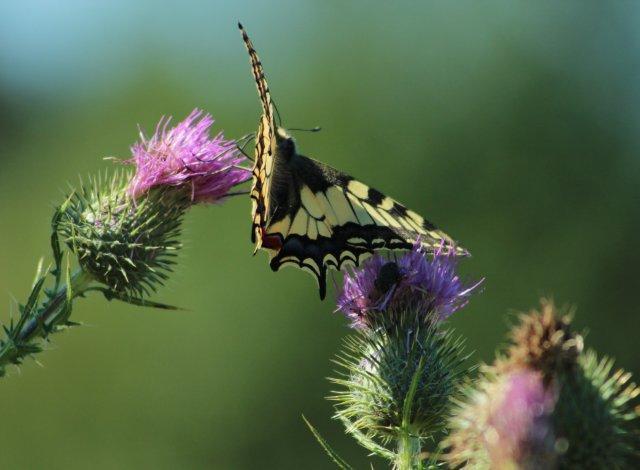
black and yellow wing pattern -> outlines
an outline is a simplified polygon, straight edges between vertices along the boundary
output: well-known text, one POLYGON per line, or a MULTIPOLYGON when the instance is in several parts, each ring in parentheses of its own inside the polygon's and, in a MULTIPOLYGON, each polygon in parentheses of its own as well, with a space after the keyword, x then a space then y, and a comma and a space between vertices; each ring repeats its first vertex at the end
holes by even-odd
POLYGON ((327 165, 297 153, 294 141, 283 128, 277 126, 273 117, 273 106, 261 63, 244 29, 240 26, 251 60, 252 69, 263 108, 256 141, 252 191, 253 211, 252 241, 256 242, 256 250, 262 248, 270 252, 270 267, 276 272, 283 265, 291 264, 310 272, 317 278, 321 299, 326 296, 326 274, 328 268, 340 269, 346 265, 357 265, 376 249, 410 249, 417 240, 430 251, 435 249, 454 250, 458 253, 467 253, 447 235, 421 216, 384 194, 327 165))
POLYGON ((256 245, 256 252, 262 245, 262 240, 264 229, 267 223, 266 217, 270 209, 268 196, 273 165, 276 139, 275 134, 276 127, 274 117, 273 106, 270 93, 261 63, 246 32, 240 23, 238 23, 245 44, 251 60, 252 73, 254 77, 262 105, 262 113, 256 137, 254 166, 252 172, 252 188, 250 192, 252 203, 252 228, 251 239, 256 245))

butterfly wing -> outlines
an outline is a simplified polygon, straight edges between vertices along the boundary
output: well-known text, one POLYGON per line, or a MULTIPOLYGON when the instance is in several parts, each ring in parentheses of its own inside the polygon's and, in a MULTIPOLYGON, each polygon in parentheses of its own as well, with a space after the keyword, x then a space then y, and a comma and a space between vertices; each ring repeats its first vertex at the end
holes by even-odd
POLYGON ((417 240, 430 252, 436 248, 453 249, 460 253, 467 253, 456 245, 450 237, 419 215, 393 199, 345 174, 319 162, 300 155, 296 155, 289 160, 288 172, 280 173, 276 171, 272 203, 283 210, 276 210, 272 219, 266 228, 266 236, 277 238, 279 242, 276 250, 271 250, 271 268, 275 271, 284 265, 291 264, 310 272, 316 277, 322 299, 326 294, 326 271, 331 267, 339 270, 346 265, 357 265, 376 249, 410 249, 417 240), (275 188, 284 188, 280 192, 275 188))
POLYGON ((252 200, 252 230, 251 239, 256 245, 256 251, 262 246, 264 229, 266 225, 269 212, 269 193, 276 144, 275 133, 276 129, 274 120, 273 105, 270 93, 261 62, 247 34, 242 25, 238 23, 246 47, 250 57, 252 71, 262 106, 262 112, 256 137, 254 165, 252 170, 253 180, 250 196, 252 200))

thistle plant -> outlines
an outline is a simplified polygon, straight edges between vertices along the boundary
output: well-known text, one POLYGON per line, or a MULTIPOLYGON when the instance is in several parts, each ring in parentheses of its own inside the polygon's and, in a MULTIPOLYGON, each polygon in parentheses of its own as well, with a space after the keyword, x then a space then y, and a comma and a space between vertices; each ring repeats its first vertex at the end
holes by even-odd
POLYGON ((343 290, 338 300, 338 308, 350 321, 355 333, 345 338, 343 350, 337 356, 338 376, 330 380, 338 387, 329 398, 335 402, 335 418, 343 423, 348 434, 369 451, 386 459, 397 469, 427 468, 438 457, 431 454, 444 428, 451 397, 469 370, 462 340, 454 335, 443 323, 451 314, 465 305, 480 283, 467 285, 457 276, 455 255, 439 250, 430 259, 418 245, 397 260, 375 256, 345 276, 343 290))
POLYGON ((636 468, 640 460, 640 389, 630 381, 631 375, 621 370, 613 372, 613 361, 607 358, 599 359, 594 351, 584 351, 582 336, 571 330, 571 316, 559 311, 551 301, 543 301, 541 311, 533 311, 520 317, 520 322, 510 333, 511 345, 489 366, 484 366, 480 379, 466 386, 464 398, 458 401, 449 423, 452 432, 445 442, 447 461, 453 466, 506 469, 519 468, 636 468))
POLYGON ((243 166, 245 159, 237 149, 236 141, 226 140, 222 133, 210 138, 209 131, 214 119, 199 110, 194 110, 188 117, 173 128, 169 128, 170 119, 162 119, 150 139, 140 132, 140 140, 132 148, 132 158, 124 163, 135 165, 135 173, 119 170, 111 176, 91 178, 77 190, 73 190, 53 214, 51 239, 53 264, 45 269, 40 263, 31 291, 25 304, 19 306, 18 318, 4 327, 5 338, 0 341, 0 376, 5 374, 7 364, 19 364, 27 357, 41 351, 51 334, 78 324, 70 319, 74 300, 92 291, 99 291, 109 300, 115 299, 142 306, 174 308, 148 299, 168 278, 174 266, 177 253, 181 247, 180 236, 183 217, 191 206, 202 203, 217 203, 234 194, 231 189, 250 178, 250 170, 243 166))
MULTIPOLYGON (((428 256, 417 242, 413 249, 396 259, 377 255, 346 274, 337 305, 353 329, 336 358, 337 374, 331 381, 335 388, 329 398, 335 405, 334 417, 360 445, 400 470, 449 467, 512 469, 547 468, 640 468, 640 389, 623 370, 613 371, 613 361, 584 348, 583 336, 572 329, 572 316, 544 299, 540 310, 521 315, 509 334, 509 344, 490 365, 482 365, 474 378, 463 341, 446 324, 451 315, 465 306, 483 282, 467 283, 457 275, 457 257, 443 248, 428 256)), ((131 148, 132 157, 123 163, 135 166, 135 172, 120 168, 108 175, 91 178, 70 192, 54 212, 51 225, 52 263, 46 268, 41 260, 26 303, 19 305, 16 317, 4 326, 4 338, 0 340, 0 377, 10 364, 18 365, 43 349, 52 334, 79 324, 71 318, 76 299, 98 291, 108 300, 118 300, 141 306, 170 309, 174 307, 150 299, 171 275, 180 247, 183 218, 193 205, 220 203, 236 193, 234 188, 252 177, 236 141, 226 139, 221 133, 211 136, 212 117, 196 109, 173 128, 168 117, 161 119, 150 138, 143 134, 131 148)), ((350 468, 305 419, 320 444, 339 467, 350 468)))

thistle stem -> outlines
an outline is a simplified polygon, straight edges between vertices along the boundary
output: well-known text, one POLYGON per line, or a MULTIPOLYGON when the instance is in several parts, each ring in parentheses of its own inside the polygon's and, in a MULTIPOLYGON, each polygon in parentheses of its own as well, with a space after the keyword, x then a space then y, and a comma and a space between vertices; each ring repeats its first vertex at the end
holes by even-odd
POLYGON ((395 466, 396 470, 414 470, 422 468, 419 457, 421 450, 420 439, 407 430, 403 430, 399 432, 398 443, 398 448, 395 466))
POLYGON ((17 324, 22 326, 17 330, 7 330, 8 340, 0 342, 0 376, 2 376, 6 366, 10 364, 18 364, 24 356, 37 352, 37 348, 28 344, 37 338, 46 338, 48 334, 54 331, 56 326, 62 326, 68 320, 69 310, 65 308, 69 291, 73 298, 83 294, 94 278, 82 270, 78 270, 71 276, 69 285, 64 284, 58 288, 56 292, 48 296, 41 306, 34 311, 26 311, 21 313, 22 316, 28 316, 28 318, 20 318, 17 324))

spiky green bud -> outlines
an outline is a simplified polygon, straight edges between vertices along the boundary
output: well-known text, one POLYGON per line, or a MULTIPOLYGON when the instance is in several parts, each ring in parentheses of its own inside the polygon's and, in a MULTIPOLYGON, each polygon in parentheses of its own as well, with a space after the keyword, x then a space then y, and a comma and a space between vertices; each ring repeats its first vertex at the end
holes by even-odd
POLYGON ((409 313, 397 315, 398 321, 393 329, 379 328, 359 331, 345 340, 344 347, 336 362, 342 367, 340 378, 330 379, 341 388, 330 397, 336 402, 336 417, 347 425, 347 431, 354 435, 364 446, 375 452, 381 450, 376 445, 385 445, 405 434, 419 440, 431 438, 442 429, 451 395, 456 388, 465 370, 462 366, 467 357, 463 352, 462 341, 443 329, 439 322, 426 322, 416 321, 415 314, 409 313))
POLYGON ((58 229, 61 237, 75 254, 82 269, 107 288, 105 294, 124 299, 136 299, 149 294, 165 281, 172 267, 177 250, 182 246, 179 240, 182 219, 188 205, 173 192, 169 196, 164 189, 153 190, 134 201, 127 195, 126 190, 129 179, 124 173, 118 173, 109 179, 95 178, 71 195, 60 218, 58 229))
POLYGON ((578 368, 574 373, 559 376, 560 394, 553 415, 553 424, 557 436, 556 447, 560 455, 559 468, 637 468, 640 463, 640 404, 638 400, 640 388, 631 381, 631 374, 621 369, 614 372, 612 360, 605 357, 599 360, 595 351, 589 351, 579 357, 578 368))

